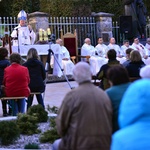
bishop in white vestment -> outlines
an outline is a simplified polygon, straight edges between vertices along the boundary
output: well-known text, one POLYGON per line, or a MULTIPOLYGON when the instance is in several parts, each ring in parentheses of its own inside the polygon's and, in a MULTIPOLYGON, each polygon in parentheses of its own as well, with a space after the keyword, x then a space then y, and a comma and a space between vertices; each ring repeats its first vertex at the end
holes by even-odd
POLYGON ((34 44, 36 36, 36 35, 32 29, 31 26, 26 24, 27 20, 27 15, 25 11, 23 10, 21 10, 18 15, 19 23, 19 25, 18 26, 14 28, 13 33, 12 31, 11 36, 13 39, 13 46, 18 46, 18 44, 21 45, 29 45, 34 44))

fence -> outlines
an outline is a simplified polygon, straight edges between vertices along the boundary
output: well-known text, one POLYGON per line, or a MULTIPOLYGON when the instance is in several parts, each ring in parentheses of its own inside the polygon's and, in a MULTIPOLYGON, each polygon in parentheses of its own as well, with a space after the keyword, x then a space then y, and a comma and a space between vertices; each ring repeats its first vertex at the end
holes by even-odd
POLYGON ((78 38, 78 46, 81 47, 83 45, 84 41, 85 38, 88 37, 91 39, 93 45, 95 45, 97 40, 96 33, 96 27, 95 18, 93 17, 50 17, 49 22, 49 27, 50 25, 52 32, 57 36, 55 37, 60 37, 60 32, 61 28, 64 34, 68 32, 70 32, 74 33, 75 28, 76 29, 78 38))
MULTIPOLYGON (((80 48, 84 42, 84 40, 87 36, 88 37, 91 39, 92 45, 96 45, 97 43, 96 25, 95 18, 93 17, 50 17, 49 20, 49 25, 51 29, 52 33, 54 33, 56 36, 56 38, 60 38, 60 32, 62 28, 63 32, 63 33, 70 32, 72 32, 73 33, 76 28, 78 39, 78 47, 80 48)), ((0 37, 4 36, 5 33, 4 32, 6 26, 8 29, 9 34, 13 31, 14 27, 16 27, 18 24, 17 18, 15 17, 0 17, 0 37)), ((114 26, 113 29, 115 29, 116 28, 114 26)), ((113 31, 117 32, 115 30, 113 31)))
MULTIPOLYGON (((72 32, 73 33, 76 28, 78 39, 78 47, 80 48, 84 42, 84 40, 87 36, 88 37, 91 39, 92 43, 92 45, 96 45, 97 43, 96 26, 96 22, 94 17, 50 17, 49 20, 49 25, 51 29, 52 33, 56 34, 56 38, 60 38, 60 30, 62 29, 64 33, 68 32, 72 32)), ((6 26, 8 29, 9 35, 15 27, 18 25, 17 18, 15 17, 0 17, 0 37, 4 36, 5 32, 4 31, 6 26)), ((120 29, 118 23, 119 22, 113 22, 112 29, 113 35, 115 38, 117 43, 120 44, 122 43, 123 39, 123 38, 120 34, 120 29)), ((148 21, 148 23, 146 27, 146 37, 150 37, 150 21, 148 21)))

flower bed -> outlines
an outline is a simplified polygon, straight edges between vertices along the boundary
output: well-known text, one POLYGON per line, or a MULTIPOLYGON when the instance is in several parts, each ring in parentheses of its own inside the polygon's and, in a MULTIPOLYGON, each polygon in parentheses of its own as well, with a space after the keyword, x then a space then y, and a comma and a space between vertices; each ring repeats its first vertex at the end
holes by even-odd
POLYGON ((39 139, 41 134, 50 129, 49 122, 45 122, 47 123, 39 123, 38 125, 39 127, 37 128, 41 130, 41 133, 37 134, 29 135, 30 136, 26 135, 23 135, 21 134, 19 139, 14 142, 15 143, 7 146, 0 145, 0 148, 11 149, 24 149, 25 145, 29 143, 34 143, 38 144, 41 149, 47 149, 51 150, 51 143, 40 143, 39 139))
POLYGON ((45 111, 41 105, 34 105, 30 107, 27 113, 28 114, 18 114, 18 116, 9 120, 0 122, 0 132, 2 133, 0 137, 0 143, 1 141, 0 149, 24 149, 26 145, 27 146, 36 146, 40 148, 41 149, 49 149, 51 150, 51 146, 54 140, 55 140, 59 137, 56 131, 56 127, 55 118, 57 114, 56 113, 58 112, 58 108, 54 106, 54 107, 51 108, 48 104, 47 111, 45 111), (2 144, 2 139, 9 139, 10 137, 11 135, 12 142, 7 142, 7 144, 2 144), (14 132, 14 130, 19 131, 19 134, 15 135, 16 134, 12 135, 14 132), (44 143, 40 142, 41 136, 44 140, 42 141, 46 143, 44 143), (51 130, 55 130, 54 135, 53 132, 50 134, 49 134, 51 130), (48 115, 47 112, 52 113, 48 115), (46 118, 44 120, 40 119, 42 118, 46 118), (40 113, 42 115, 39 115, 39 111, 40 113), (30 128, 30 127, 34 127, 35 128, 30 128), (19 138, 15 139, 19 136, 19 138), (13 143, 13 144, 10 143, 14 142, 13 143), (51 114, 54 113, 56 114, 51 114), (13 124, 13 129, 12 127, 13 124), (40 132, 35 132, 38 131, 40 132), (48 135, 47 133, 48 130, 48 135))

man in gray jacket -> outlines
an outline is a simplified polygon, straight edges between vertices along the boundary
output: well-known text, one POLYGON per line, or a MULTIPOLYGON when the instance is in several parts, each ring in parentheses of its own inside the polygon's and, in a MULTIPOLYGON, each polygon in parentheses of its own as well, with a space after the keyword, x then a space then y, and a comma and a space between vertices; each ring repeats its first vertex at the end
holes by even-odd
POLYGON ((58 132, 61 137, 61 139, 55 141, 53 145, 53 150, 105 150, 109 150, 111 141, 112 127, 112 109, 110 101, 108 97, 105 92, 95 86, 91 81, 91 72, 89 64, 84 62, 80 62, 76 64, 73 70, 73 74, 74 78, 79 85, 78 87, 72 90, 66 95, 60 108, 56 119, 57 129, 58 132))

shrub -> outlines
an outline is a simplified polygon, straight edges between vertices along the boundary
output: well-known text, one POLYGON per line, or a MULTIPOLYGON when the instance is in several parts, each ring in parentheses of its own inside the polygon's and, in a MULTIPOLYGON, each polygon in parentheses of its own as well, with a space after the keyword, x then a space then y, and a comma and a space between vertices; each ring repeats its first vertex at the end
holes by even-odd
POLYGON ((49 142, 52 143, 57 139, 61 138, 60 137, 57 132, 56 128, 55 117, 51 117, 50 120, 50 126, 52 129, 51 130, 47 130, 47 131, 41 134, 40 139, 39 139, 41 143, 49 142))
POLYGON ((50 113, 53 113, 58 114, 58 109, 59 111, 58 107, 54 106, 52 107, 51 108, 48 104, 47 109, 50 113))
POLYGON ((50 117, 50 127, 55 128, 56 128, 56 126, 55 117, 50 117))
POLYGON ((40 139, 39 139, 41 143, 45 143, 48 142, 53 143, 55 140, 60 138, 60 137, 57 132, 56 128, 52 128, 54 129, 48 130, 45 132, 41 134, 40 139))
POLYGON ((27 143, 29 144, 25 145, 24 149, 40 149, 39 145, 35 143, 27 143))
POLYGON ((37 119, 37 117, 36 116, 32 116, 25 114, 18 114, 17 120, 17 124, 20 130, 21 135, 22 134, 25 134, 30 135, 35 134, 40 132, 40 130, 38 130, 37 119))
POLYGON ((16 121, 1 121, 0 124, 0 141, 2 145, 7 145, 11 144, 16 140, 17 140, 20 135, 19 128, 17 126, 16 121))
POLYGON ((43 107, 41 106, 43 105, 37 104, 39 105, 34 105, 29 108, 27 112, 28 115, 35 116, 38 118, 38 122, 47 122, 48 118, 48 114, 47 111, 45 111, 43 107))

